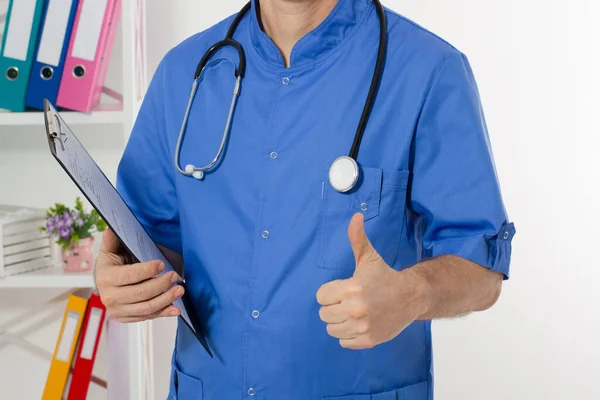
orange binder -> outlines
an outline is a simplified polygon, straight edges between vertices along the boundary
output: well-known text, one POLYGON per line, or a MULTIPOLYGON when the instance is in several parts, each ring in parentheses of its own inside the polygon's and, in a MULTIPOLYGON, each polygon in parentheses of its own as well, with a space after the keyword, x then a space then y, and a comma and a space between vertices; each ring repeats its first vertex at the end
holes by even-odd
POLYGON ((54 353, 42 398, 42 400, 61 400, 63 395, 70 370, 74 353, 76 348, 80 332, 87 306, 88 299, 71 293, 68 300, 54 353))

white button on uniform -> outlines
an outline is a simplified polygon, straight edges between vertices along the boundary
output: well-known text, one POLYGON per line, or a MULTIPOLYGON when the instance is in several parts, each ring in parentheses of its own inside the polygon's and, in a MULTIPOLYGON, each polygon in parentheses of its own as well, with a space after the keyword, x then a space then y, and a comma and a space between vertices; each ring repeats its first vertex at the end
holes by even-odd
POLYGON ((282 83, 285 85, 288 85, 290 81, 291 80, 287 77, 283 77, 282 79, 282 83))
POLYGON ((249 388, 248 391, 248 395, 253 396, 257 393, 256 392, 255 389, 251 388, 249 388))
POLYGON ((270 154, 270 158, 272 159, 276 159, 278 157, 278 153, 276 152, 271 152, 270 154))
POLYGON ((368 204, 366 203, 362 203, 360 206, 360 207, 363 212, 368 210, 368 204))
POLYGON ((509 233, 507 232, 505 232, 503 237, 504 237, 505 240, 509 238, 509 233))
POLYGON ((269 237, 269 231, 265 230, 262 232, 262 236, 265 240, 266 239, 269 237))
POLYGON ((258 310, 254 310, 253 312, 252 310, 252 317, 255 319, 259 317, 260 313, 258 310))

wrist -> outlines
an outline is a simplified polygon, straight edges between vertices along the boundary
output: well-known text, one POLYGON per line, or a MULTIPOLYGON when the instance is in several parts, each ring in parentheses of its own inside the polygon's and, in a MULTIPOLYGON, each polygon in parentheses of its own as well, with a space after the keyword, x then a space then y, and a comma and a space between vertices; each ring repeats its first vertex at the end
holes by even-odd
POLYGON ((415 266, 401 271, 399 273, 402 277, 403 285, 401 285, 402 290, 408 289, 414 301, 413 301, 415 312, 415 320, 419 320, 429 313, 434 303, 434 286, 432 280, 417 266, 415 266))

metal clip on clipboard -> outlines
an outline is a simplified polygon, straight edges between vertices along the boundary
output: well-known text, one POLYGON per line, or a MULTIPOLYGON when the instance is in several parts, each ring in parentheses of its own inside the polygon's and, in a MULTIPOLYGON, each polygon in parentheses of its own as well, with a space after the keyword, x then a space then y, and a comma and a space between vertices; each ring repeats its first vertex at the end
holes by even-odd
MULTIPOLYGON (((68 139, 68 135, 63 132, 61 124, 60 119, 56 118, 55 122, 58 129, 52 129, 48 134, 49 142, 51 139, 52 145, 56 145, 56 141, 59 141, 61 145, 61 150, 65 152, 65 143, 68 139)), ((49 124, 52 128, 56 127, 50 123, 49 124)), ((56 152, 55 148, 53 153, 56 152)))
MULTIPOLYGON (((162 261, 166 267, 163 273, 175 270, 159 248, 153 241, 113 186, 49 101, 44 100, 44 112, 46 132, 51 153, 64 170, 126 248, 139 262, 146 262, 158 260, 162 261)), ((181 312, 180 317, 200 342, 210 356, 213 356, 194 312, 187 290, 183 297, 172 303, 179 308, 181 312)), ((185 286, 185 281, 180 281, 180 285, 185 286)))

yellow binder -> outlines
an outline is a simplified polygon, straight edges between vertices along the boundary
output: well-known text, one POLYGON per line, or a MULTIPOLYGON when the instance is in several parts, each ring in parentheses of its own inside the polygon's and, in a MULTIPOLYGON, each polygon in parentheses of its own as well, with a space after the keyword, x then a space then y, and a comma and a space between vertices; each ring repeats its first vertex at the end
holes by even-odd
POLYGON ((60 400, 62 399, 72 362, 73 357, 77 344, 88 301, 87 299, 71 293, 68 300, 61 327, 47 379, 43 395, 41 400, 60 400))

